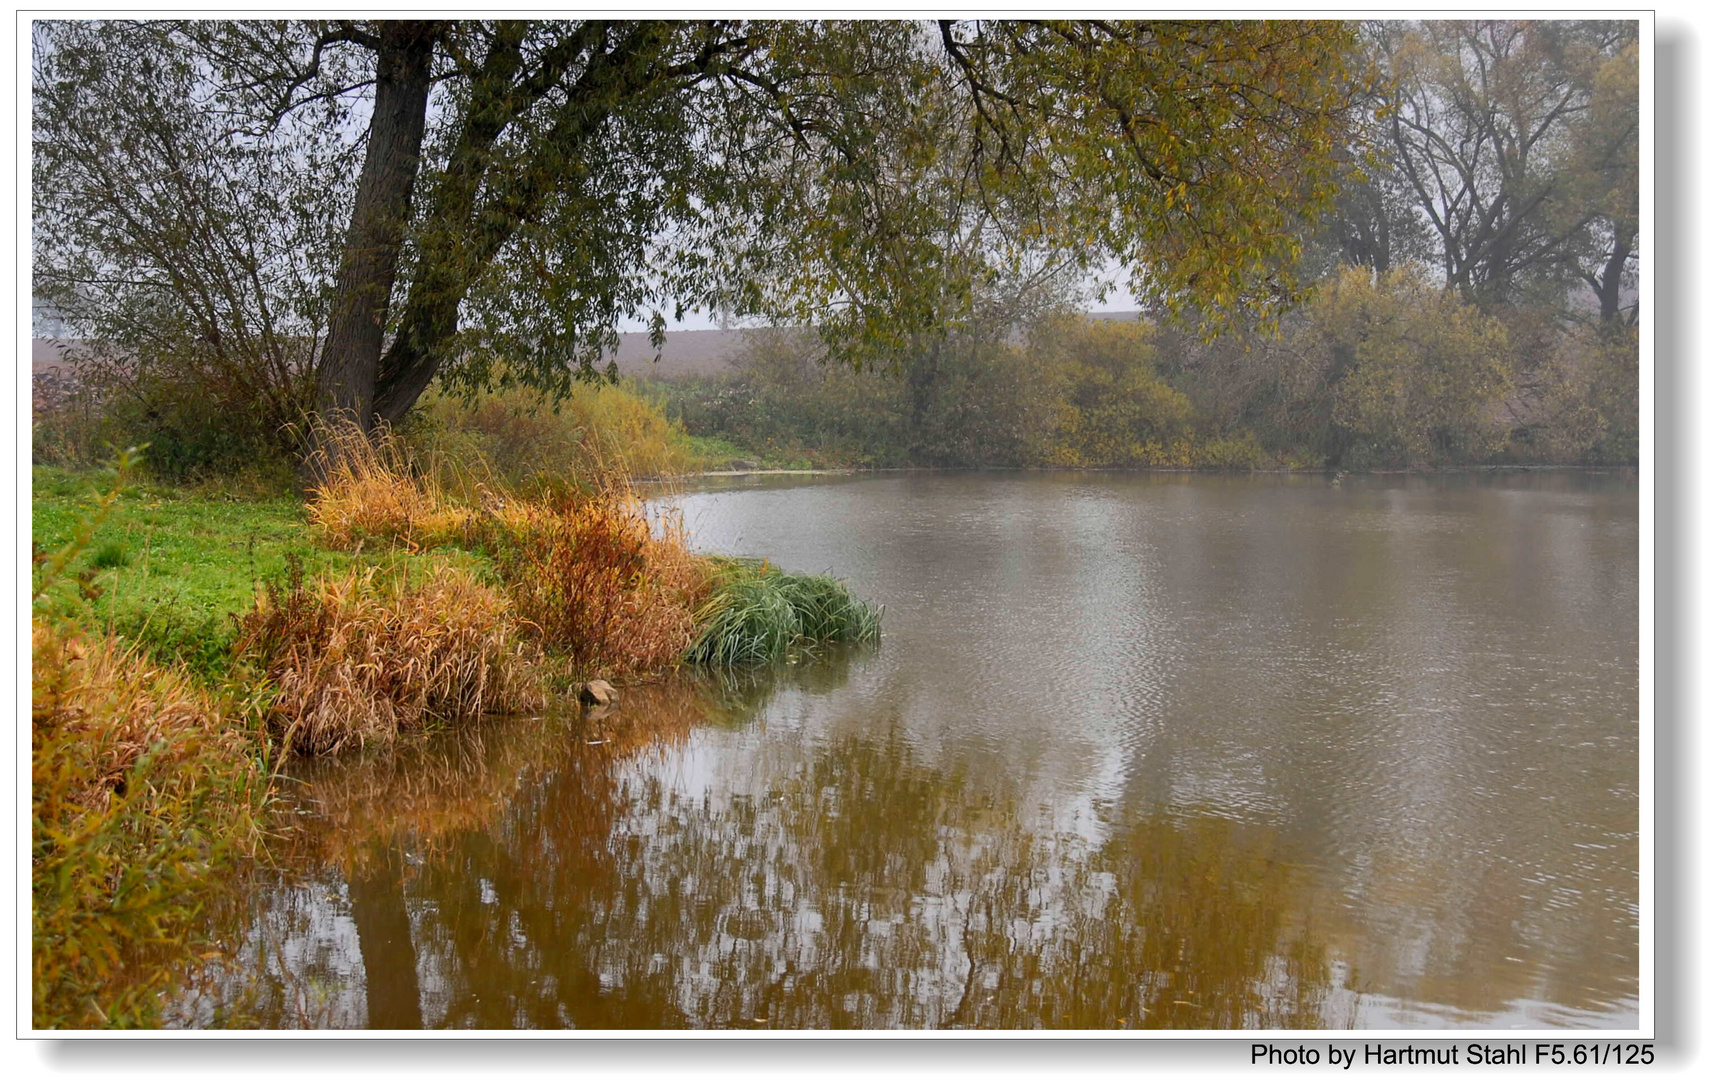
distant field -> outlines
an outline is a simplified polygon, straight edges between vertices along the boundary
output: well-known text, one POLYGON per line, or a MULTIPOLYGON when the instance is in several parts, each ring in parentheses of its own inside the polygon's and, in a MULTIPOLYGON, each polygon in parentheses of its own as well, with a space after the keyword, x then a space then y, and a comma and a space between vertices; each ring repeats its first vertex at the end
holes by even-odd
MULTIPOLYGON (((621 376, 673 380, 725 374, 731 370, 730 359, 743 349, 751 330, 742 329, 730 330, 701 330, 673 331, 666 334, 661 360, 657 361, 647 333, 622 333, 620 347, 614 358, 621 376)), ((32 345, 33 372, 38 383, 61 378, 66 365, 62 355, 67 347, 74 349, 83 343, 63 339, 35 338, 32 345)), ((1139 312, 1091 312, 1093 319, 1136 319, 1139 312)))

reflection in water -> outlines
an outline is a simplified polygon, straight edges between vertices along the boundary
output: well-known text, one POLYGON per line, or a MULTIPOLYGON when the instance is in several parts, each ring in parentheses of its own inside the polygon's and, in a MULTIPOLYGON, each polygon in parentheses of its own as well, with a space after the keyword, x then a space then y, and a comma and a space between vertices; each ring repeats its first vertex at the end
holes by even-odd
POLYGON ((297 823, 252 891, 222 916, 231 948, 180 997, 177 1021, 197 1025, 468 1027, 1633 1027, 1638 968, 1634 485, 1617 479, 1298 482, 1217 478, 917 476, 682 498, 695 538, 720 551, 773 554, 791 570, 836 571, 890 610, 882 649, 778 668, 633 686, 609 716, 520 718, 367 756, 300 765, 283 810, 297 823))
MULTIPOLYGON (((874 738, 840 737, 755 792, 691 795, 675 779, 672 758, 686 764, 687 739, 620 754, 570 728, 554 761, 507 800, 476 800, 495 810, 490 821, 462 818, 443 833, 421 833, 422 816, 349 858, 344 905, 328 899, 309 922, 349 922, 364 972, 364 1025, 476 1027, 1317 1027, 1328 1023, 1329 965, 1308 925, 1305 875, 1281 859, 1272 830, 1208 816, 1147 815, 1124 823, 1100 846, 1074 836, 1040 837, 1022 827, 1018 809, 919 761, 894 727, 874 738)), ((286 943, 307 936, 300 889, 258 893, 245 955, 206 976, 201 996, 182 1004, 182 1021, 297 1025, 302 999, 286 943)), ((415 763, 453 788, 494 785, 543 736, 518 726, 455 738, 415 763)), ((629 710, 724 717, 735 688, 687 683, 635 689, 629 710)), ((324 766, 312 769, 299 808, 328 800, 357 813, 350 775, 324 766)), ((373 820, 392 818, 392 786, 374 787, 373 820)))
POLYGON ((393 844, 385 844, 381 858, 367 860, 363 867, 349 876, 347 893, 366 978, 367 1023, 372 1028, 409 1029, 421 1027, 421 1008, 418 995, 417 965, 404 889, 402 849, 393 844))

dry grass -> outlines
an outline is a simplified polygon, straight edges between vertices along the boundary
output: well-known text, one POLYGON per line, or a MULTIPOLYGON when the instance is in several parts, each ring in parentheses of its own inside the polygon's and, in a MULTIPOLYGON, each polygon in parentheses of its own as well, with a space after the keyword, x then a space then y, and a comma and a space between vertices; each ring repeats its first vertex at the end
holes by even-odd
POLYGON ((585 474, 578 482, 542 483, 532 499, 505 494, 445 461, 426 462, 389 431, 367 437, 350 427, 323 433, 321 442, 329 451, 310 517, 329 545, 351 549, 382 540, 417 550, 450 544, 484 549, 494 558, 520 629, 580 673, 622 674, 664 669, 677 663, 694 640, 696 610, 708 591, 706 565, 689 553, 682 530, 672 524, 655 530, 622 472, 585 474))
POLYGON ((707 589, 705 565, 689 553, 682 532, 671 525, 658 533, 646 518, 642 502, 628 492, 609 489, 590 495, 568 495, 553 502, 512 504, 489 519, 489 543, 517 612, 537 638, 583 672, 620 674, 663 669, 677 664, 695 636, 695 610, 707 589))
POLYGON ((239 655, 258 664, 276 691, 270 710, 270 722, 284 748, 297 753, 329 753, 353 745, 392 740, 399 732, 421 730, 430 725, 540 707, 544 696, 533 653, 516 641, 514 620, 505 597, 458 568, 439 567, 419 586, 369 568, 307 583, 295 565, 285 587, 272 585, 240 623, 239 655))
POLYGON ((38 619, 33 626, 32 803, 33 1025, 37 1027, 136 1026, 152 1022, 156 993, 175 955, 185 950, 209 876, 233 855, 249 850, 259 837, 254 818, 268 785, 255 736, 222 714, 215 701, 180 671, 154 665, 110 638, 87 637, 38 619))
POLYGON ((458 542, 467 536, 475 513, 467 503, 474 494, 480 504, 486 495, 481 481, 438 455, 418 453, 386 428, 368 436, 350 422, 318 426, 313 470, 321 479, 309 508, 310 523, 329 547, 353 551, 368 543, 397 542, 416 548, 458 542))

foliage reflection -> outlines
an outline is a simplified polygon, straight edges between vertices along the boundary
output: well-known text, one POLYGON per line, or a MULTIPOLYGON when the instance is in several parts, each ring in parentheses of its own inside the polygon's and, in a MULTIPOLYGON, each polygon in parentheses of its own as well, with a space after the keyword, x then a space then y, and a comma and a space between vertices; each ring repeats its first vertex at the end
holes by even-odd
MULTIPOLYGON (((348 763, 306 775, 305 804, 317 806, 317 825, 300 831, 299 854, 344 875, 346 911, 366 978, 364 1018, 371 1026, 923 1028, 1309 1027, 1328 1023, 1329 963, 1307 924, 1305 877, 1280 854, 1274 830, 1206 815, 1143 814, 1110 823, 1096 839, 1026 829, 1021 807, 960 775, 921 762, 899 724, 883 717, 869 735, 831 736, 739 791, 687 777, 715 741, 747 743, 744 720, 771 691, 767 681, 638 686, 614 719, 469 734, 414 761, 348 763)), ((248 980, 283 985, 293 977, 283 952, 251 948, 250 958, 275 956, 248 980)), ((291 1026, 290 992, 277 990, 251 1020, 291 1026)), ((795 686, 814 695, 841 683, 840 657, 795 686)), ((265 900, 247 932, 265 938, 272 924, 265 900)))

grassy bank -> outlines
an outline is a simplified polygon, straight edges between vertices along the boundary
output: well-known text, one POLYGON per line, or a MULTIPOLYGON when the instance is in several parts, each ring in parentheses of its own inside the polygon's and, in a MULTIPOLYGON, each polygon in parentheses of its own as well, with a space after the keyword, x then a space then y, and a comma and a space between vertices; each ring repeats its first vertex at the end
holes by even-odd
POLYGON ((625 683, 681 665, 763 664, 828 641, 875 640, 878 616, 833 579, 787 575, 767 564, 695 557, 678 527, 656 528, 619 472, 511 483, 474 459, 425 459, 421 443, 351 441, 312 501, 225 489, 123 481, 111 470, 34 470, 33 771, 33 1024, 42 1028, 152 1025, 160 989, 197 952, 198 911, 224 871, 258 848, 273 760, 286 753, 322 754, 507 712, 536 711, 555 690, 598 675, 625 683))
MULTIPOLYGON (((77 478, 62 474, 40 477, 32 619, 32 1025, 38 1028, 139 1027, 154 1023, 161 986, 197 947, 195 928, 204 897, 234 860, 256 849, 268 788, 269 743, 261 733, 258 702, 207 666, 201 676, 188 664, 153 660, 145 648, 118 635, 114 585, 131 562, 120 526, 126 492, 117 476, 94 477, 107 491, 79 500, 77 478)), ((191 610, 223 603, 211 581, 183 581, 170 595, 191 610)), ((176 554, 206 542, 207 537, 185 537, 176 554)))

